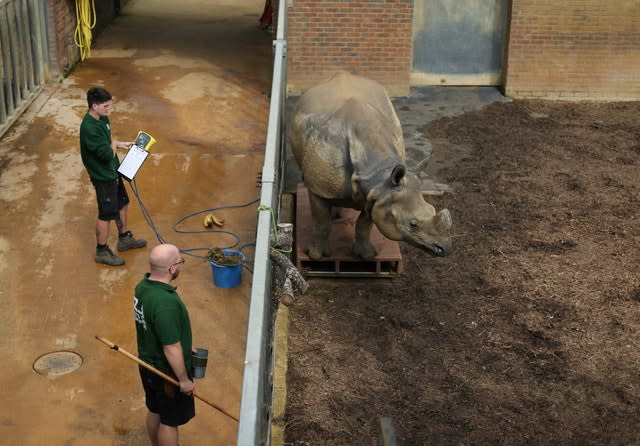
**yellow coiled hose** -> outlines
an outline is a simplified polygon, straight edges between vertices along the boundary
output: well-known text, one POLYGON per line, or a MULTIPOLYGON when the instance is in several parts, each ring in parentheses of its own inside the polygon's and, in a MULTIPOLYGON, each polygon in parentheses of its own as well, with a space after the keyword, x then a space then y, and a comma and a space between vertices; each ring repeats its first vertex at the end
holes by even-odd
POLYGON ((74 35, 74 42, 79 47, 81 60, 83 61, 90 55, 91 49, 92 34, 91 30, 95 27, 96 21, 95 5, 94 0, 76 0, 76 16, 77 24, 74 35))

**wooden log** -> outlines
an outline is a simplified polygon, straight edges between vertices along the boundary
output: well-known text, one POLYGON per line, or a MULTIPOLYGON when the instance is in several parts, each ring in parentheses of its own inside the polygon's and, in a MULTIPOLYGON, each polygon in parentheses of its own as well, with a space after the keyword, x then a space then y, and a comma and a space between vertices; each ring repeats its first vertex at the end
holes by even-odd
POLYGON ((270 259, 276 263, 281 268, 284 273, 284 277, 289 279, 292 285, 298 290, 300 294, 304 294, 307 290, 309 285, 308 284, 303 277, 292 263, 287 256, 272 248, 270 251, 270 259))
POLYGON ((280 302, 287 306, 291 306, 295 302, 294 297, 294 293, 292 288, 292 284, 290 278, 286 277, 284 280, 280 302))

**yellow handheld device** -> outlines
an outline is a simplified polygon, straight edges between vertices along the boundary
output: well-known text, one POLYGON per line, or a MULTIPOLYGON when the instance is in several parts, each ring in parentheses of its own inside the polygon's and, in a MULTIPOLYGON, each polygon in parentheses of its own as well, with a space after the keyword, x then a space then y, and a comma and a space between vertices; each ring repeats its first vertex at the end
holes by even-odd
POLYGON ((143 131, 139 131, 133 144, 130 148, 127 154, 118 168, 118 171, 122 177, 129 181, 132 181, 149 154, 149 150, 156 141, 151 135, 143 131))
POLYGON ((134 145, 148 152, 153 144, 155 144, 156 141, 152 136, 147 133, 143 131, 139 131, 137 135, 135 140, 134 145))

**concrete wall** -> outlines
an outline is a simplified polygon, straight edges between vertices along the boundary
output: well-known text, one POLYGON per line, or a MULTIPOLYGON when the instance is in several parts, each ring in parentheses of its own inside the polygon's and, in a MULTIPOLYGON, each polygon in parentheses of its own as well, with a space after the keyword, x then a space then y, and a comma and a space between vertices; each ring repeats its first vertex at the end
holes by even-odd
POLYGON ((506 95, 516 98, 532 97, 574 100, 585 99, 607 99, 640 100, 640 2, 636 0, 618 0, 609 2, 600 0, 513 0, 510 35, 508 44, 507 73, 505 88, 506 95))
POLYGON ((411 63, 413 0, 363 0, 357 1, 289 0, 288 17, 288 44, 287 48, 288 68, 288 86, 290 94, 298 94, 313 85, 325 79, 338 70, 345 70, 374 79, 382 83, 393 97, 409 95, 409 80, 411 63))

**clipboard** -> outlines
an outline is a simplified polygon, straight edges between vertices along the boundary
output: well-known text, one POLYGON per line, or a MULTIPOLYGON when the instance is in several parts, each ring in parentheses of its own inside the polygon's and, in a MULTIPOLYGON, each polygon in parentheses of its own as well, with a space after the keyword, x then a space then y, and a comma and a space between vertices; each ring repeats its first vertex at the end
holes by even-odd
POLYGON ((118 168, 118 173, 128 181, 132 181, 145 160, 150 153, 134 144, 130 149, 118 168))
POLYGON ((134 143, 130 148, 117 170, 120 175, 128 181, 132 181, 144 162, 148 156, 150 147, 156 142, 154 138, 146 132, 140 131, 138 134, 134 143))

